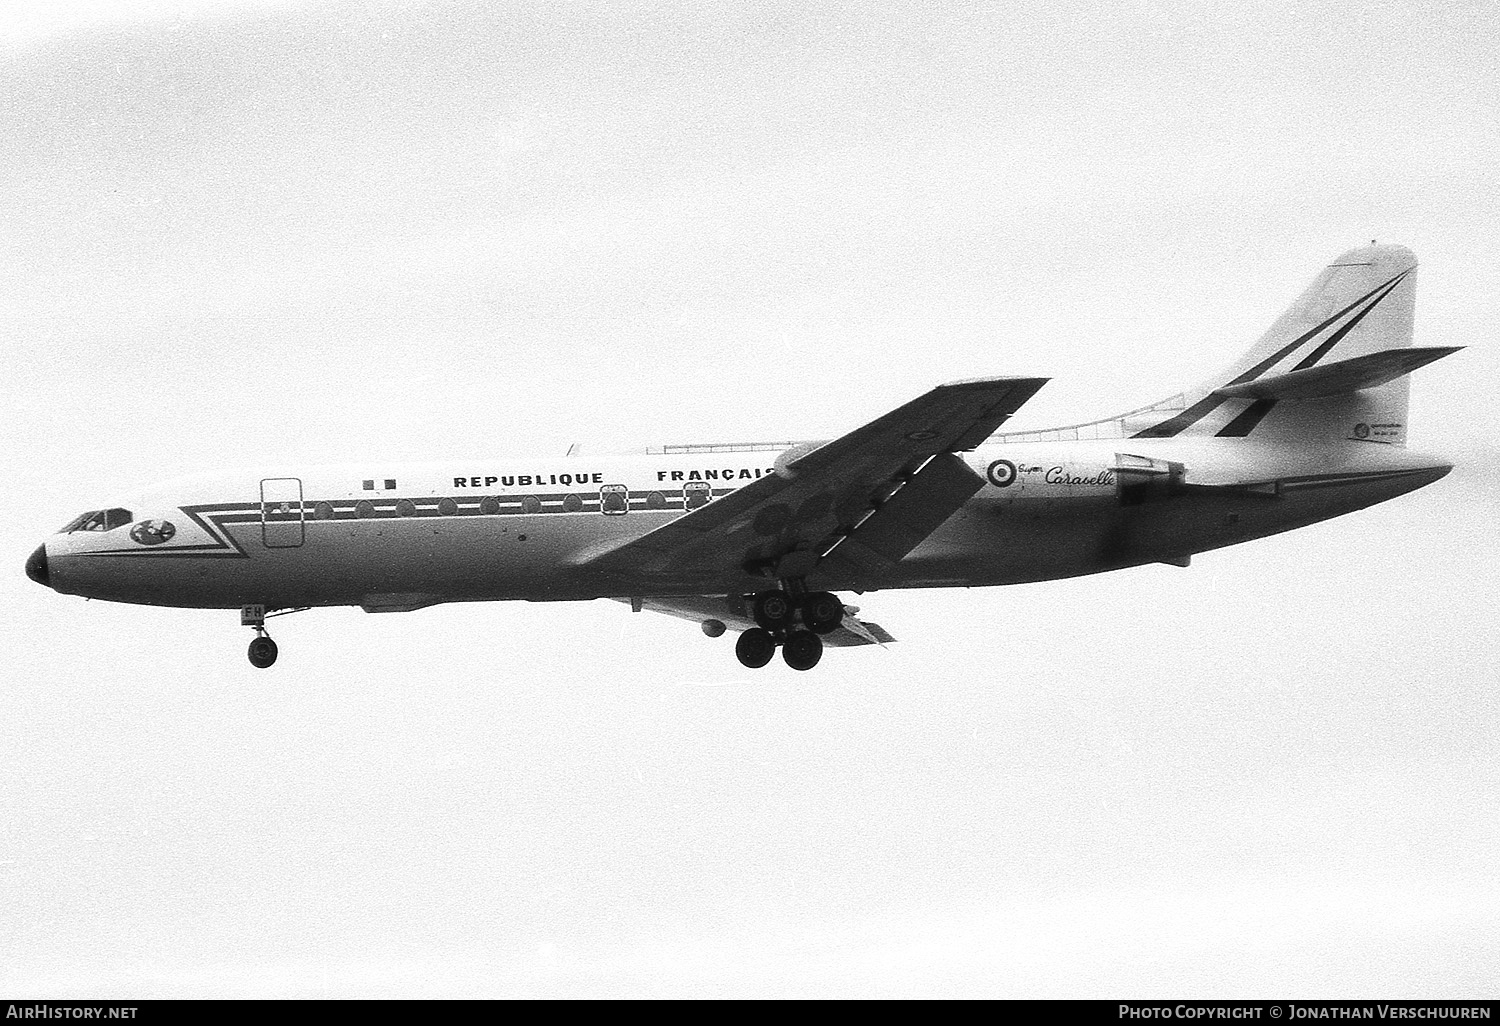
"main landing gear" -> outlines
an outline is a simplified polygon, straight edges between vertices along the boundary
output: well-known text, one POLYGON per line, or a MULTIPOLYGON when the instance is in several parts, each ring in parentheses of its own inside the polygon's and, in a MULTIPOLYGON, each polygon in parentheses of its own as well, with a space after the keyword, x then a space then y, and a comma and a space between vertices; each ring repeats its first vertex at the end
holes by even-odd
POLYGON ((843 621, 844 605, 838 597, 828 592, 801 593, 776 589, 759 592, 751 599, 751 613, 758 626, 742 633, 736 644, 736 654, 740 662, 748 668, 759 668, 768 664, 780 646, 784 660, 793 670, 804 671, 813 668, 821 659, 824 647, 821 636, 837 629, 843 621))

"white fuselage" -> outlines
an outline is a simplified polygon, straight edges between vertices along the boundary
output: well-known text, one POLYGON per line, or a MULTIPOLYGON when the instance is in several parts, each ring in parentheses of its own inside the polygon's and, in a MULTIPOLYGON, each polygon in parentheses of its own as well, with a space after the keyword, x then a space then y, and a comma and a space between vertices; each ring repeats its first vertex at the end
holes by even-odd
MULTIPOLYGON (((130 522, 107 530, 76 530, 49 537, 44 548, 48 584, 60 592, 116 601, 194 607, 361 605, 372 610, 401 610, 450 601, 749 594, 766 583, 747 574, 661 581, 606 576, 586 566, 590 560, 774 470, 777 449, 746 449, 617 457, 499 458, 440 463, 276 468, 207 474, 168 483, 123 504, 130 522)), ((1394 446, 1366 443, 1293 446, 1242 439, 1141 438, 1125 440, 988 443, 961 456, 986 482, 971 499, 895 566, 877 573, 809 574, 809 587, 859 591, 908 587, 996 585, 1068 577, 1156 561, 1181 562, 1189 555, 1332 518, 1420 487, 1445 475, 1450 465, 1394 446), (1179 489, 1135 504, 1122 503, 1116 466, 1121 452, 1185 466, 1179 489)))

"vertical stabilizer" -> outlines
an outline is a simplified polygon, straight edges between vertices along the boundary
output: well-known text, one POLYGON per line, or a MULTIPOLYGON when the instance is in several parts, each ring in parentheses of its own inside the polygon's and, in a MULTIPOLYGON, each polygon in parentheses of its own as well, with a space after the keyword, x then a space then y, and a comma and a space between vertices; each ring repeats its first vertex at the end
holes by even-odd
POLYGON ((1222 373, 1179 396, 1172 409, 1162 404, 1134 414, 1131 437, 1219 436, 1312 441, 1346 440, 1405 445, 1409 378, 1404 375, 1378 386, 1315 399, 1244 398, 1222 395, 1217 390, 1372 354, 1408 347, 1412 344, 1416 258, 1408 248, 1396 245, 1372 245, 1347 252, 1331 263, 1275 322, 1256 345, 1222 373))

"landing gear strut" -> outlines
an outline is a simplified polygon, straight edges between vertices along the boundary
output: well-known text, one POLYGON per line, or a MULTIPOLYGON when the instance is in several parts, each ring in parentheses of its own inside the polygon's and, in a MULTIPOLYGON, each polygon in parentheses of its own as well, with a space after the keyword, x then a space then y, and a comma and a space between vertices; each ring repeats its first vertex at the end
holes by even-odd
POLYGON ((759 668, 770 662, 778 645, 783 649, 783 660, 794 670, 804 671, 816 666, 822 656, 824 645, 820 636, 838 629, 843 622, 844 608, 842 601, 830 592, 805 592, 799 580, 787 581, 787 590, 771 589, 755 594, 750 601, 751 613, 758 626, 744 632, 736 644, 736 654, 742 664, 751 668, 759 668))

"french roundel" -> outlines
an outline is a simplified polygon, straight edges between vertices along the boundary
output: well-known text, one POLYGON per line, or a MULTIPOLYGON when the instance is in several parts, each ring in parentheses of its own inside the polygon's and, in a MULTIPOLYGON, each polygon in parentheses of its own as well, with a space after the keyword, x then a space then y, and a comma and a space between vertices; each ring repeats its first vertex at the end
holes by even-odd
POLYGON ((130 533, 130 537, 139 544, 148 545, 158 545, 170 540, 175 534, 175 527, 170 521, 162 520, 145 520, 133 527, 130 533))
POLYGON ((1014 483, 1017 473, 1016 467, 1011 461, 1000 459, 989 464, 987 474, 990 483, 997 487, 1005 487, 1014 483))

